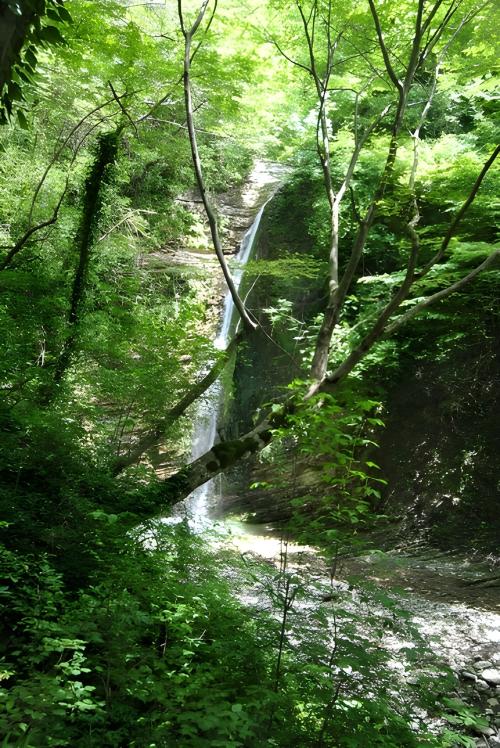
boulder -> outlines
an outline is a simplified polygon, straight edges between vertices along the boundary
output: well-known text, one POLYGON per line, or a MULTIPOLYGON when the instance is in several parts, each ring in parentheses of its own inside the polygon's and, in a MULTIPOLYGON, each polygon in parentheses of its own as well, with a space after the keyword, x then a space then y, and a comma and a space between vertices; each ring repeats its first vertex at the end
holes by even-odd
POLYGON ((483 680, 492 685, 496 686, 500 685, 500 670, 495 668, 487 668, 481 672, 481 676, 483 680))

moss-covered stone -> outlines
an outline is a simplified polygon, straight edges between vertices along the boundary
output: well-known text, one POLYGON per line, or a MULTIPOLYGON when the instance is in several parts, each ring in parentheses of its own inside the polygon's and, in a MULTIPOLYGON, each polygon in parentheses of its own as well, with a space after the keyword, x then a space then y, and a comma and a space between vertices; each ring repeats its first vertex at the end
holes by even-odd
POLYGON ((163 498, 167 505, 173 505, 187 496, 191 490, 191 486, 188 477, 189 467, 166 479, 163 483, 163 498))
POLYGON ((212 450, 216 457, 222 469, 232 466, 247 453, 253 453, 257 451, 260 446, 258 438, 249 436, 243 439, 228 441, 215 445, 212 450))

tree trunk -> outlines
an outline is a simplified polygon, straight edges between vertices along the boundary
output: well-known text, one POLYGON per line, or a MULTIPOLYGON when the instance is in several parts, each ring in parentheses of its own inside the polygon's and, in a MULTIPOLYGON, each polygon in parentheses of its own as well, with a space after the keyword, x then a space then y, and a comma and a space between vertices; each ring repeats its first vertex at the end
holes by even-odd
POLYGON ((118 146, 118 139, 122 128, 120 127, 115 131, 101 135, 98 142, 97 153, 86 182, 83 211, 75 243, 78 251, 78 262, 73 282, 68 320, 69 333, 65 341, 55 369, 54 380, 56 384, 60 382, 69 366, 76 347, 82 304, 85 293, 88 268, 95 238, 102 198, 102 190, 103 186, 109 178, 109 167, 115 162, 118 146))
POLYGON ((249 458, 263 449, 272 440, 272 430, 285 424, 288 416, 293 411, 295 406, 294 402, 291 398, 274 409, 257 426, 239 438, 214 445, 209 451, 163 482, 163 496, 167 506, 173 505, 185 498, 198 487, 235 465, 249 458))

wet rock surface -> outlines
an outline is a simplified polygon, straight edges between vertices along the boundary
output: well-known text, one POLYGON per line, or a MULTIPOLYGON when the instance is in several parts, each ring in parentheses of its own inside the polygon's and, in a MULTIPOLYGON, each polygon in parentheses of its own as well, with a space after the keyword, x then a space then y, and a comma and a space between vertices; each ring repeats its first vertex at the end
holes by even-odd
MULTIPOLYGON (((210 196, 219 218, 219 225, 224 253, 233 256, 238 250, 245 234, 252 224, 259 210, 281 182, 288 171, 282 164, 256 159, 252 170, 243 184, 237 185, 225 192, 210 196)), ((193 191, 178 197, 177 201, 180 206, 189 213, 194 221, 194 226, 183 245, 169 244, 149 258, 148 263, 156 261, 160 267, 165 264, 190 268, 205 268, 213 262, 214 269, 218 269, 202 201, 198 192, 193 191)))

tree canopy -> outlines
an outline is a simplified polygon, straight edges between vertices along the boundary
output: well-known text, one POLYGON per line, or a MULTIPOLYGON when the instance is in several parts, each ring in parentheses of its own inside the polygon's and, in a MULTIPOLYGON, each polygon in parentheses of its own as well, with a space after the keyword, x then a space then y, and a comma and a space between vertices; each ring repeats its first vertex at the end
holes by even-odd
MULTIPOLYGON (((157 523, 199 486, 238 467, 231 479, 269 504, 286 491, 293 532, 330 550, 380 521, 383 488, 390 480, 373 456, 392 396, 408 371, 417 372, 453 417, 459 407, 446 389, 457 372, 476 372, 469 386, 482 400, 467 410, 492 414, 498 323, 499 253, 496 230, 499 185, 497 7, 477 0, 275 0, 259 1, 7 0, 0 7, 0 423, 0 499, 5 608, 2 686, 4 745, 359 746, 455 745, 429 732, 415 734, 388 698, 341 701, 331 681, 333 653, 321 651, 314 673, 314 640, 303 645, 313 660, 283 667, 282 658, 290 589, 284 585, 282 630, 264 616, 256 623, 231 594, 225 562, 182 525, 157 523), (264 212, 256 256, 248 262, 242 287, 233 281, 240 269, 231 256, 231 201, 243 191, 256 160, 282 165, 283 181, 264 212), (225 399, 219 434, 204 454, 193 459, 191 445, 196 409, 218 379, 225 399), (227 289, 239 323, 226 351, 214 344, 227 289), (296 465, 315 474, 314 490, 295 485, 296 465), (301 685, 300 666, 309 674, 301 685)), ((484 435, 462 435, 460 468, 442 468, 451 481, 446 496, 462 500, 464 516, 483 543, 491 545, 495 530, 477 492, 489 496, 493 429, 488 422, 484 435)))

